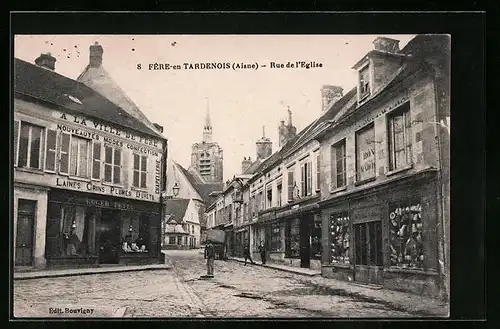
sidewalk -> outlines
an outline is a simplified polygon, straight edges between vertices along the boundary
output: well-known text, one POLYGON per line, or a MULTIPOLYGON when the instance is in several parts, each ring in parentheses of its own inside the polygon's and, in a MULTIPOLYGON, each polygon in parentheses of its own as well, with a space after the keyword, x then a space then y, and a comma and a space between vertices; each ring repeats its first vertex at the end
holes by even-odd
MULTIPOLYGON (((252 265, 255 265, 265 267, 282 271, 308 276, 316 276, 321 275, 321 271, 319 270, 313 270, 306 268, 302 268, 289 266, 278 264, 268 263, 264 264, 260 263, 256 263, 252 265)), ((244 258, 234 257, 228 257, 229 260, 232 260, 245 263, 244 262, 244 258)))
POLYGON ((22 280, 43 278, 56 277, 76 276, 83 275, 101 274, 137 271, 158 270, 167 270, 173 268, 167 264, 154 264, 152 265, 125 266, 108 267, 86 268, 69 269, 51 270, 46 270, 27 272, 20 272, 14 273, 14 280, 22 280))

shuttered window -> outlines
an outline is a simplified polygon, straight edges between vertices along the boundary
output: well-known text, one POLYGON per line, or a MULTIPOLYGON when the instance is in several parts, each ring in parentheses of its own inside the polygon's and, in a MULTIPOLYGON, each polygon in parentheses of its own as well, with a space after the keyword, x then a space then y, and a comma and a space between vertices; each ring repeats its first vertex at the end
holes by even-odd
POLYGON ((61 133, 61 137, 60 156, 59 173, 62 174, 69 174, 69 163, 70 141, 70 134, 65 133, 61 133))
POLYGON ((99 142, 94 141, 93 146, 92 167, 92 178, 95 179, 100 179, 101 165, 101 143, 99 142))
POLYGON ((306 164, 303 164, 301 167, 301 195, 304 196, 306 195, 306 164))
POLYGON ((316 191, 320 191, 320 187, 321 171, 321 161, 319 153, 316 157, 316 191))
POLYGON ((294 189, 294 173, 293 171, 289 171, 288 174, 288 178, 287 182, 288 188, 288 202, 293 201, 294 197, 293 195, 294 189))
POLYGON ((56 158, 57 135, 57 131, 55 130, 48 129, 47 132, 46 137, 46 141, 45 170, 48 171, 55 172, 56 158))
POLYGON ((89 175, 89 162, 90 140, 85 139, 74 136, 71 137, 70 160, 70 175, 88 179, 89 175))
POLYGON ((18 154, 19 136, 19 121, 15 120, 17 121, 14 121, 13 134, 13 139, 14 143, 13 148, 14 161, 14 165, 17 166, 18 160, 18 154))
POLYGON ((307 184, 306 188, 307 192, 307 195, 311 195, 312 193, 312 163, 310 162, 309 161, 306 165, 306 171, 307 177, 306 184, 307 184))
POLYGON ((21 129, 20 133, 18 166, 21 167, 36 169, 41 169, 42 157, 42 145, 43 128, 38 126, 33 125, 22 121, 21 125, 21 129))

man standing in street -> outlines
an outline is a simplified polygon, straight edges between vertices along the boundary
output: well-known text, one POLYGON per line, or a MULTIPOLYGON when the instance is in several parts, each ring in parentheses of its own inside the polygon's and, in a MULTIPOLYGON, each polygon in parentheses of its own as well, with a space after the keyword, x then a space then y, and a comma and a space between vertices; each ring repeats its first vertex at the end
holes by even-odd
POLYGON ((261 255, 261 260, 263 265, 266 264, 266 250, 265 246, 264 241, 261 241, 261 242, 258 249, 259 249, 260 257, 261 255))
POLYGON ((251 257, 250 253, 250 249, 248 245, 249 244, 245 244, 243 252, 245 261, 245 267, 247 264, 247 260, 251 260, 249 261, 253 264, 255 264, 251 257))
POLYGON ((205 247, 204 258, 207 259, 207 276, 209 277, 213 277, 214 275, 214 265, 215 253, 215 249, 214 245, 210 242, 208 242, 205 247))

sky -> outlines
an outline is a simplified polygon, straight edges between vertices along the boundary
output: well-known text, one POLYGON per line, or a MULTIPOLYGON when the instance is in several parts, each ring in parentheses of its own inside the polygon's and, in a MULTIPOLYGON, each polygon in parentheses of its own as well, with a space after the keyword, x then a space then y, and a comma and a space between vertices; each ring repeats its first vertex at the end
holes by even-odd
POLYGON ((14 40, 14 57, 33 63, 40 54, 49 52, 56 58, 55 71, 75 80, 89 62, 89 46, 97 41, 103 48, 103 65, 105 69, 130 98, 151 121, 164 127, 163 135, 169 140, 169 157, 187 168, 190 164, 191 144, 201 141, 203 124, 208 105, 213 129, 213 140, 224 149, 224 181, 241 172, 241 160, 246 157, 256 158, 256 142, 262 135, 265 126, 265 134, 273 143, 273 152, 278 149, 278 127, 281 120, 287 120, 287 105, 292 112, 293 122, 298 132, 321 115, 321 86, 326 85, 342 86, 345 95, 357 83, 357 74, 351 67, 373 48, 373 40, 379 36, 384 36, 400 40, 399 47, 403 48, 415 35, 17 35, 14 40), (260 68, 241 70, 185 69, 183 63, 208 63, 257 63, 260 68), (322 67, 309 68, 270 68, 270 62, 287 64, 299 61, 321 63, 322 67), (149 70, 149 63, 181 64, 182 70, 149 70))

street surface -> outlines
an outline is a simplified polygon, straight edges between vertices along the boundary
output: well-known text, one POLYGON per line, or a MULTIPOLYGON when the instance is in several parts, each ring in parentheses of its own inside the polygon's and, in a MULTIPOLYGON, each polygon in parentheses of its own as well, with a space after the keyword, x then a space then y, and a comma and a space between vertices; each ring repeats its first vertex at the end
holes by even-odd
POLYGON ((246 265, 233 261, 215 261, 215 278, 203 280, 200 276, 206 274, 206 262, 199 250, 185 251, 168 251, 168 256, 175 267, 170 270, 162 270, 90 275, 14 281, 14 317, 113 317, 121 309, 124 317, 312 317, 403 317, 442 316, 446 314, 444 306, 435 301, 435 306, 431 305, 432 313, 422 310, 429 307, 429 300, 389 291, 361 288, 318 276, 308 277, 253 265, 246 265), (404 303, 405 298, 414 298, 416 302, 404 303))

